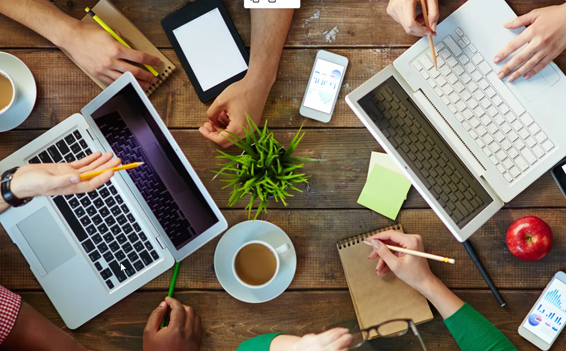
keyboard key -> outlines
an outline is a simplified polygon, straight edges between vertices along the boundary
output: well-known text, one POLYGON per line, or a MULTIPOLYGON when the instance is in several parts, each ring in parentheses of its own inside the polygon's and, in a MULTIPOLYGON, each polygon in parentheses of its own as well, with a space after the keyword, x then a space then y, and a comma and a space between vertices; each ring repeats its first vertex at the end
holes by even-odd
POLYGON ((536 139, 538 143, 543 143, 547 138, 547 137, 545 133, 542 131, 535 135, 535 139, 536 139))
POLYGON ((28 161, 31 164, 40 164, 41 162, 39 158, 39 157, 36 156, 34 157, 28 161))
POLYGON ((129 224, 127 224, 122 227, 123 231, 127 234, 130 234, 133 230, 132 226, 129 224))
POLYGON ((120 283, 126 280, 127 278, 123 271, 122 272, 120 264, 116 261, 113 261, 109 263, 109 266, 112 271, 120 283))
POLYGON ((105 271, 100 272, 101 277, 104 279, 108 279, 111 275, 109 275, 107 271, 108 269, 103 270, 105 271))
POLYGON ((128 235, 128 238, 131 243, 134 243, 139 239, 136 233, 131 233, 133 234, 128 235))
POLYGON ((145 241, 145 246, 149 252, 150 251, 154 248, 153 247, 152 244, 148 241, 146 243, 145 241))
POLYGON ((523 157, 519 156, 520 157, 515 158, 515 162, 517 165, 523 172, 529 168, 529 166, 528 164, 523 157))
POLYGON ((134 247, 137 252, 142 252, 140 251, 144 250, 144 246, 142 242, 140 241, 139 241, 134 244, 134 247))
POLYGON ((117 202, 113 199, 115 198, 110 197, 104 200, 104 201, 107 205, 109 207, 113 207, 116 203, 117 202))
POLYGON ((114 206, 116 207, 111 208, 111 211, 114 216, 116 216, 120 215, 122 211, 121 211, 119 206, 114 206))
POLYGON ((545 152, 543 150, 539 145, 537 145, 533 147, 532 150, 537 157, 540 158, 544 155, 545 152))
POLYGON ((67 145, 64 140, 61 140, 55 144, 63 156, 64 155, 65 155, 70 151, 67 145))
POLYGON ((522 121, 524 125, 528 127, 529 126, 534 122, 534 119, 528 114, 524 114, 520 116, 520 120, 522 121))
POLYGON ((93 153, 92 152, 88 147, 87 149, 84 150, 86 151, 84 151, 87 156, 93 153))
POLYGON ((101 197, 104 198, 108 197, 110 194, 109 190, 105 188, 101 188, 99 192, 101 197))
POLYGON ((477 65, 484 60, 482 55, 479 53, 476 54, 472 57, 472 61, 477 65))
POLYGON ((74 144, 76 140, 75 137, 71 134, 70 134, 64 138, 65 142, 69 145, 73 144, 73 142, 74 144))
POLYGON ((95 262, 100 259, 101 256, 99 252, 97 251, 93 251, 93 252, 89 254, 89 256, 92 262, 95 262))
POLYGON ((100 272, 102 269, 102 264, 101 266, 100 262, 95 262, 95 264, 94 264, 96 269, 100 272))
POLYGON ((109 246, 112 252, 115 252, 120 249, 120 248, 119 244, 115 241, 113 241, 113 242, 109 244, 109 246))
POLYGON ((478 82, 479 87, 484 90, 485 90, 489 87, 489 83, 484 79, 480 79, 478 82))
POLYGON ((456 57, 461 55, 463 51, 460 48, 456 43, 452 37, 453 36, 448 35, 443 41, 444 43, 456 57))
POLYGON ((159 258, 159 254, 158 256, 157 252, 153 251, 150 252, 152 253, 150 253, 152 257, 154 260, 158 260, 159 258))
POLYGON ((467 85, 469 83, 473 80, 472 79, 467 73, 463 73, 462 75, 461 73, 460 79, 463 83, 467 85))
POLYGON ((80 146, 84 149, 88 148, 88 146, 85 140, 80 140, 79 143, 80 146))
POLYGON ((95 247, 91 240, 89 239, 82 243, 82 245, 83 247, 87 253, 89 253, 95 249, 95 247))
POLYGON ((525 139, 525 142, 529 148, 533 148, 534 145, 536 145, 536 141, 530 136, 525 139))
POLYGON ((89 226, 85 228, 87 232, 89 235, 93 235, 97 232, 95 227, 92 225, 89 226))
POLYGON ((107 224, 102 223, 102 224, 97 227, 97 228, 101 234, 104 234, 108 232, 109 230, 108 226, 105 225, 107 224))
MULTIPOLYGON (((491 67, 489 65, 486 61, 483 61, 478 65, 478 69, 485 75, 489 72, 491 71, 491 67)), ((479 55, 478 53, 476 56, 479 55)), ((475 56, 474 57, 475 59, 475 56)))
POLYGON ((133 251, 128 254, 128 258, 130 261, 134 261, 138 260, 139 257, 135 251, 133 251))
POLYGON ((103 238, 102 240, 102 237, 98 234, 92 236, 92 241, 93 239, 94 244, 98 244, 102 242, 103 238))
POLYGON ((77 143, 74 144, 70 146, 71 151, 75 154, 78 154, 82 150, 79 144, 77 143))
POLYGON ((490 82, 495 89, 507 104, 509 104, 514 113, 520 116, 525 112, 525 109, 517 99, 509 90, 502 81, 498 79, 497 75, 495 73, 491 72, 487 77, 490 82))
POLYGON ((108 226, 113 226, 116 222, 116 221, 113 216, 109 216, 105 218, 105 221, 108 226))
POLYGON ((460 29, 459 27, 455 29, 455 31, 460 37, 464 35, 464 33, 461 29, 461 27, 460 29))
POLYGON ((543 149, 547 152, 551 150, 554 146, 554 145, 550 140, 546 140, 542 145, 543 149))
POLYGON ((133 248, 129 243, 125 243, 122 247, 125 253, 128 254, 131 250, 132 252, 133 248))
POLYGON ((458 63, 458 61, 452 56, 446 59, 446 63, 451 67, 453 67, 457 65, 458 63))
POLYGON ((92 220, 95 225, 99 225, 103 221, 101 216, 99 215, 94 215, 96 216, 92 217, 92 220))
POLYGON ((49 155, 47 151, 42 151, 38 156, 40 160, 44 163, 53 163, 53 161, 49 155))
POLYGON ((124 252, 120 250, 115 253, 116 260, 121 261, 125 259, 126 257, 124 253, 122 253, 124 252))
POLYGON ((519 154, 517 150, 513 147, 508 150, 508 156, 513 159, 515 159, 519 154))
POLYGON ((88 226, 91 222, 91 219, 89 217, 85 216, 80 219, 80 221, 83 227, 84 227, 88 226))
POLYGON ((513 180, 513 177, 509 174, 511 173, 504 173, 504 177, 510 184, 513 180))
POLYGON ((458 44, 462 49, 465 48, 466 45, 465 42, 461 39, 457 41, 458 44))
POLYGON ((466 54, 462 54, 464 55, 461 55, 458 59, 461 64, 464 65, 468 63, 470 61, 468 56, 466 54))
POLYGON ((123 225, 128 222, 127 218, 123 215, 121 215, 116 218, 116 219, 120 225, 123 225))
POLYGON ((103 207, 99 209, 99 212, 103 218, 108 216, 110 213, 110 212, 107 207, 103 207))
POLYGON ((117 193, 117 191, 113 185, 109 186, 109 189, 112 195, 116 195, 117 193))
POLYGON ((106 262, 109 263, 114 259, 114 258, 113 254, 109 251, 107 252, 103 255, 106 262))
POLYGON ((86 214, 85 210, 81 207, 77 207, 75 210, 75 213, 77 216, 79 218, 85 215, 86 214))
POLYGON ((430 59, 425 55, 424 55, 419 58, 419 61, 426 70, 428 70, 432 68, 434 66, 430 59))
POLYGON ((514 165, 512 161, 508 158, 507 158, 503 161, 503 165, 509 170, 514 165))
POLYGON ((531 165, 535 163, 537 159, 536 158, 528 149, 524 148, 525 149, 521 150, 521 154, 527 161, 531 165))
POLYGON ((417 61, 416 60, 413 64, 414 68, 419 71, 421 71, 423 68, 421 64, 417 61))
POLYGON ((58 163, 63 160, 63 156, 60 153, 55 145, 52 146, 47 149, 47 150, 52 159, 55 163, 58 163))
POLYGON ((80 201, 81 205, 86 208, 86 207, 90 206, 91 202, 89 198, 87 197, 83 197, 80 201))
POLYGON ((153 261, 153 260, 150 255, 149 255, 147 251, 143 251, 143 252, 139 254, 141 259, 146 266, 152 263, 153 261))
POLYGON ((140 271, 144 268, 144 264, 140 261, 136 261, 134 264, 134 268, 139 272, 140 271))
POLYGON ((133 276, 136 272, 132 265, 131 264, 128 260, 125 260, 120 263, 126 268, 125 271, 126 275, 129 277, 133 276))
POLYGON ((111 280, 106 280, 106 283, 109 289, 113 289, 114 287, 114 285, 111 280))
POLYGON ((127 240, 125 235, 123 234, 121 234, 117 236, 116 239, 118 242, 118 243, 122 244, 126 242, 127 240))
POLYGON ((534 123, 529 126, 528 125, 529 132, 533 135, 535 135, 541 130, 538 124, 534 123))
POLYGON ((69 163, 76 161, 76 159, 74 155, 70 153, 68 154, 64 157, 66 162, 69 163))

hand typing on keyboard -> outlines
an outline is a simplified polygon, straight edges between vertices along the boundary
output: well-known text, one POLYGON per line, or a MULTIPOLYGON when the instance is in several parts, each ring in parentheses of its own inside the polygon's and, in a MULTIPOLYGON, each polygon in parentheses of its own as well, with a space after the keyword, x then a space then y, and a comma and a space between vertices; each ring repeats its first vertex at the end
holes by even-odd
POLYGON ((438 8, 438 0, 427 0, 427 7, 429 22, 428 26, 432 29, 433 33, 430 32, 426 27, 424 23, 424 19, 422 14, 416 14, 416 4, 421 2, 417 0, 390 0, 387 9, 387 13, 400 24, 402 25, 406 33, 417 36, 423 36, 436 33, 436 27, 439 15, 438 8))
POLYGON ((108 182, 113 175, 113 171, 108 171, 88 181, 81 182, 79 176, 83 173, 110 168, 120 165, 121 161, 119 158, 114 158, 113 153, 109 152, 104 155, 98 151, 88 156, 72 163, 53 163, 31 164, 20 167, 14 175, 12 182, 12 191, 17 198, 24 198, 40 196, 64 195, 89 192, 99 187, 108 182))
POLYGON ((499 80, 507 76, 507 80, 511 82, 522 76, 527 80, 539 72, 555 58, 566 49, 566 4, 558 6, 552 6, 545 8, 534 10, 505 24, 505 28, 510 29, 516 29, 524 26, 528 26, 523 32, 498 53, 494 59, 494 63, 499 63, 524 46, 526 46, 503 66, 498 74, 499 80))

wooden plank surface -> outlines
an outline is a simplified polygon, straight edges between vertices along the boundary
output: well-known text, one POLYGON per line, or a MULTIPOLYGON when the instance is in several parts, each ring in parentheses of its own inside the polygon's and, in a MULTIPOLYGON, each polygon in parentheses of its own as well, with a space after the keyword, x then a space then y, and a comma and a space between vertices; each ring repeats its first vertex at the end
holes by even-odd
MULTIPOLYGON (((483 263, 498 287, 506 289, 543 289, 556 271, 564 269, 563 254, 566 250, 566 225, 563 220, 566 216, 566 209, 555 210, 547 209, 527 210, 502 210, 476 233, 473 237, 483 263), (554 237, 553 248, 550 254, 539 262, 527 262, 519 260, 509 253, 505 240, 506 231, 513 221, 525 215, 535 215, 546 221, 553 230, 554 237)), ((290 288, 294 290, 311 289, 343 289, 347 288, 335 243, 339 240, 387 226, 394 223, 369 210, 273 210, 262 218, 279 226, 289 235, 297 251, 298 265, 297 272, 290 288)), ((403 210, 398 219, 408 233, 419 233, 423 236, 426 250, 433 253, 455 258, 457 262, 454 266, 430 261, 431 269, 451 288, 488 288, 461 244, 454 238, 431 210, 403 210)), ((218 237, 182 262, 177 286, 181 288, 200 289, 221 289, 214 272, 213 259, 218 237)), ((10 241, 4 230, 0 228, 0 284, 12 289, 40 289, 19 249, 10 241)), ((170 270, 146 285, 144 289, 168 289, 171 275, 170 270)), ((245 211, 224 211, 230 226, 248 219, 245 211)))
MULTIPOLYGON (((286 45, 288 47, 352 47, 409 46, 417 40, 413 37, 405 34, 402 28, 386 14, 387 0, 304 0, 300 9, 296 10, 286 45), (339 30, 335 39, 324 34, 335 27, 339 30)), ((115 3, 134 24, 158 47, 171 47, 161 27, 160 21, 169 14, 191 2, 186 0, 114 0, 115 3)), ((0 16, 0 33, 13 33, 13 35, 0 37, 0 47, 9 48, 36 47, 49 47, 53 45, 30 30, 22 30, 19 24, 0 16)), ((246 45, 250 43, 250 31, 249 10, 244 9, 242 0, 225 0, 224 2, 236 26, 246 45)), ((84 8, 96 4, 97 0, 55 0, 54 3, 65 12, 76 18, 85 17, 84 8)), ((561 0, 538 0, 535 4, 528 0, 512 0, 508 2, 513 10, 520 15, 538 7, 560 4, 561 0)), ((440 15, 444 18, 463 4, 465 0, 441 0, 440 5, 440 15)))
MULTIPOLYGON (((289 208, 318 208, 363 208, 356 202, 365 183, 371 151, 383 151, 366 129, 308 129, 305 136, 296 152, 296 156, 301 156, 324 159, 323 162, 306 163, 304 169, 306 173, 312 175, 308 186, 302 186, 304 193, 297 193, 293 198, 289 198, 289 208)), ((217 146, 204 138, 196 130, 174 130, 172 133, 175 138, 216 202, 221 207, 226 207, 230 194, 228 189, 222 189, 222 183, 218 180, 213 181, 213 170, 220 170, 219 160, 215 159, 217 146)), ((511 208, 532 207, 566 207, 566 199, 561 193, 552 177, 547 173, 506 206, 511 208)), ((0 159, 4 158, 38 136, 41 131, 13 131, 2 134, 2 146, 0 150, 0 159)), ((411 189, 403 208, 429 208, 426 203, 414 188, 411 189)), ((286 146, 297 131, 294 129, 275 130, 275 137, 286 146)), ((282 204, 270 200, 269 208, 283 208, 282 204)), ((235 208, 244 208, 247 202, 243 199, 235 208)), ((236 154, 239 149, 232 147, 228 152, 236 154)))
MULTIPOLYGON (((298 335, 321 332, 330 326, 341 325, 348 326, 356 324, 355 316, 349 293, 342 290, 325 292, 312 291, 302 292, 289 292, 270 302, 258 305, 239 302, 223 292, 200 291, 188 292, 177 292, 175 296, 183 303, 193 306, 202 317, 204 334, 201 351, 235 350, 242 341, 264 333, 281 332, 298 335)), ((141 350, 143 328, 152 309, 157 306, 164 296, 164 292, 144 292, 131 295, 94 319, 86 325, 70 333, 86 346, 94 350, 141 350)), ((480 290, 461 290, 456 292, 461 298, 469 303, 499 328, 519 350, 536 351, 537 349, 517 334, 517 329, 523 319, 540 294, 541 290, 529 291, 513 291, 503 292, 503 296, 509 304, 504 308, 499 307, 493 298, 490 291, 480 290)), ((436 310, 434 320, 418 326, 418 330, 422 334, 425 344, 429 350, 452 351, 459 349, 436 310)), ((423 350, 413 336, 408 335, 403 337, 387 340, 376 339, 359 351, 378 350, 393 350, 416 351, 423 350)), ((61 328, 65 328, 60 318, 45 295, 41 293, 27 292, 22 294, 23 298, 61 328)), ((566 349, 566 334, 561 334, 555 343, 554 350, 566 349)))

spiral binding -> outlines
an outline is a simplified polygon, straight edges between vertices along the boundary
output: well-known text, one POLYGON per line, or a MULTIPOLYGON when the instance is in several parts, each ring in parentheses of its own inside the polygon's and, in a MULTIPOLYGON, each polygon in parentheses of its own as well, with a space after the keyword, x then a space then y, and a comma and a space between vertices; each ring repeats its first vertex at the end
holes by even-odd
POLYGON ((390 230, 398 231, 403 232, 402 224, 398 224, 396 225, 379 229, 369 232, 353 236, 354 237, 347 238, 340 241, 336 244, 339 250, 358 244, 364 240, 368 237, 376 234, 382 232, 390 230))
POLYGON ((160 73, 160 78, 159 78, 157 83, 151 85, 145 92, 148 97, 154 92, 168 79, 171 74, 175 72, 176 68, 176 67, 172 66, 168 66, 168 68, 162 73, 160 73))

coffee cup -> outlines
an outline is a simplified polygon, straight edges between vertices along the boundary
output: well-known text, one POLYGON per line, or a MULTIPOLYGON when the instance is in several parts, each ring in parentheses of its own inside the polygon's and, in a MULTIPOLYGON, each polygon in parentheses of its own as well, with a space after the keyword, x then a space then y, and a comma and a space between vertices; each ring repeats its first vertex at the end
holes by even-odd
POLYGON ((265 287, 274 281, 280 269, 280 259, 279 255, 289 250, 290 244, 284 244, 276 248, 262 240, 254 240, 245 243, 237 250, 233 258, 232 267, 233 273, 237 280, 244 286, 253 289, 257 289, 265 287))
POLYGON ((16 100, 17 96, 17 92, 15 84, 12 78, 4 71, 0 70, 0 116, 10 110, 16 100))

